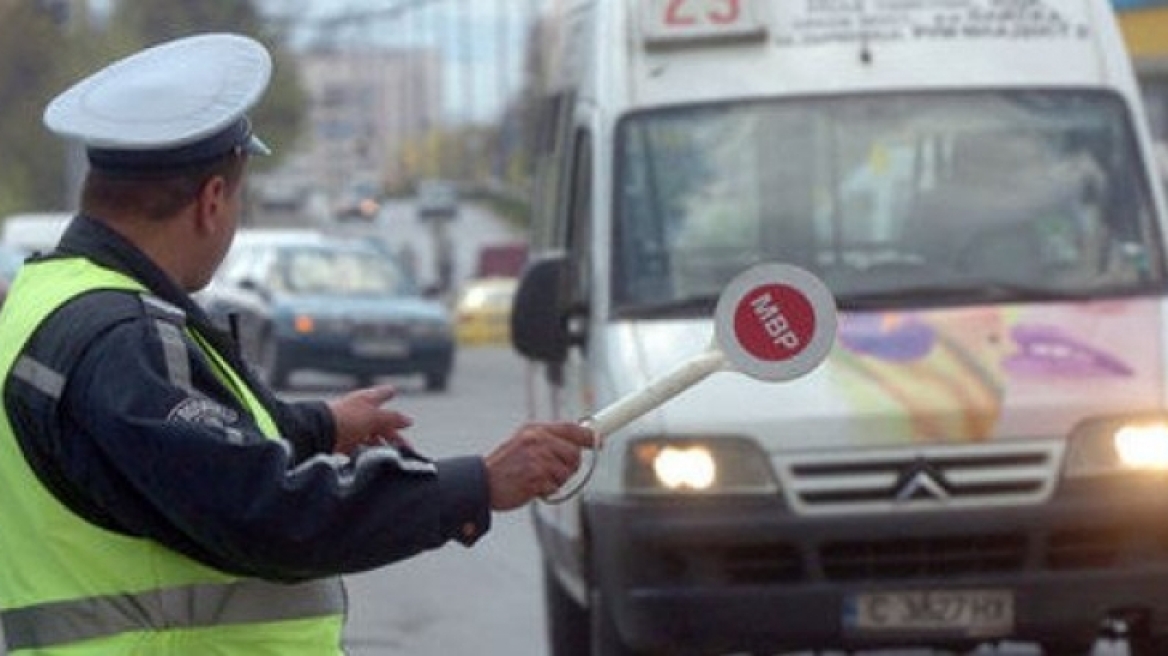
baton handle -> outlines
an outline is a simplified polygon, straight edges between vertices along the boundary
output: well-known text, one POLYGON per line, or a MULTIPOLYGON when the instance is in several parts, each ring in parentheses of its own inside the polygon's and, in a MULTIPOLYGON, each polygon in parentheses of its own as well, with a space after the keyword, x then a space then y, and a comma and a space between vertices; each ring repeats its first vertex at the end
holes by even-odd
POLYGON ((616 401, 584 420, 598 436, 607 436, 653 409, 658 407, 714 372, 724 368, 726 358, 718 348, 711 348, 706 351, 689 359, 643 388, 616 401))

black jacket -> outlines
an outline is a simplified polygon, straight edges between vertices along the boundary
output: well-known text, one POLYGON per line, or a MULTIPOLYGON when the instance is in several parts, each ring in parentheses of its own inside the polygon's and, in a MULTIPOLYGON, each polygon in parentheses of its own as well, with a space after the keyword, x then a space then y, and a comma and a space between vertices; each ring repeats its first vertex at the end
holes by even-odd
POLYGON ((133 245, 99 222, 82 216, 73 221, 52 257, 82 257, 140 280, 161 303, 147 302, 138 294, 107 290, 82 295, 56 312, 38 329, 22 353, 65 376, 59 400, 10 375, 3 400, 27 460, 56 497, 81 516, 112 531, 151 539, 226 572, 278 580, 294 580, 367 570, 441 545, 454 538, 469 545, 490 527, 489 493, 482 458, 470 457, 431 461, 405 448, 383 447, 365 449, 351 458, 333 454, 334 422, 324 403, 283 403, 250 373, 231 337, 211 324, 206 314, 133 245), (164 333, 186 335, 182 331, 160 330, 159 319, 192 328, 250 382, 277 423, 282 440, 265 438, 245 408, 215 374, 196 345, 185 337, 186 382, 175 379, 164 333))

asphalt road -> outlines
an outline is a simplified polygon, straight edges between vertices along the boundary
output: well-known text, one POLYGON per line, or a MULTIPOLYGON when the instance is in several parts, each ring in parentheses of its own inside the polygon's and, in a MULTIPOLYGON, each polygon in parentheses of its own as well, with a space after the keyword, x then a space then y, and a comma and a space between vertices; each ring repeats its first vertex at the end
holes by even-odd
MULTIPOLYGON (((352 609, 347 633, 351 656, 484 654, 514 656, 543 656, 546 652, 542 629, 542 601, 538 554, 529 514, 523 509, 494 516, 492 530, 471 549, 455 543, 419 558, 348 579, 352 609)), ((416 420, 409 433, 415 445, 433 457, 485 452, 509 435, 523 420, 523 365, 508 349, 476 348, 461 351, 448 393, 433 395, 405 388, 396 405, 416 420)))

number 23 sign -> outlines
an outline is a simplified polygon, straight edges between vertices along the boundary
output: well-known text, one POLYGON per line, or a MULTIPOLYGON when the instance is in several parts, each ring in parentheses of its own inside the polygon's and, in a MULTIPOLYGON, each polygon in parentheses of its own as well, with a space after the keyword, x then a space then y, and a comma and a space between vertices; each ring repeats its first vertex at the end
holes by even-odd
POLYGON ((652 42, 663 43, 673 41, 684 41, 760 36, 764 34, 763 24, 758 13, 758 0, 650 0, 644 3, 643 27, 646 38, 652 42))

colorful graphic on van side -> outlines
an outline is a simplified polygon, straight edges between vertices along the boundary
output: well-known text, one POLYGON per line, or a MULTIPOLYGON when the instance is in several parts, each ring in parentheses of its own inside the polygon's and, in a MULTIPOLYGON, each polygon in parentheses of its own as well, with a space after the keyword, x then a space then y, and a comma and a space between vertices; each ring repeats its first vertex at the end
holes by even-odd
POLYGON ((1002 400, 1001 374, 997 369, 1002 356, 994 347, 1001 332, 1001 313, 997 310, 983 310, 976 315, 965 313, 959 322, 961 330, 953 330, 941 313, 884 314, 847 316, 840 326, 838 340, 848 354, 840 362, 855 371, 850 391, 854 400, 863 406, 892 404, 904 413, 909 425, 903 428, 916 439, 965 441, 989 438, 998 419, 1002 400))
POLYGON ((1006 359, 1005 368, 1015 374, 1079 379, 1089 377, 1130 377, 1133 371, 1117 357, 1075 339, 1058 326, 1029 324, 1015 326, 1011 332, 1017 351, 1006 359))
POLYGON ((904 430, 917 441, 950 442, 987 440, 1011 431, 1022 434, 1064 429, 1049 421, 1072 395, 1099 407, 1101 412, 1153 406, 1162 390, 1162 357, 1156 328, 1160 324, 1155 303, 1133 302, 1071 306, 1052 306, 1035 309, 981 308, 904 313, 872 313, 844 315, 839 328, 837 358, 848 397, 861 411, 886 416, 906 415, 904 430))

